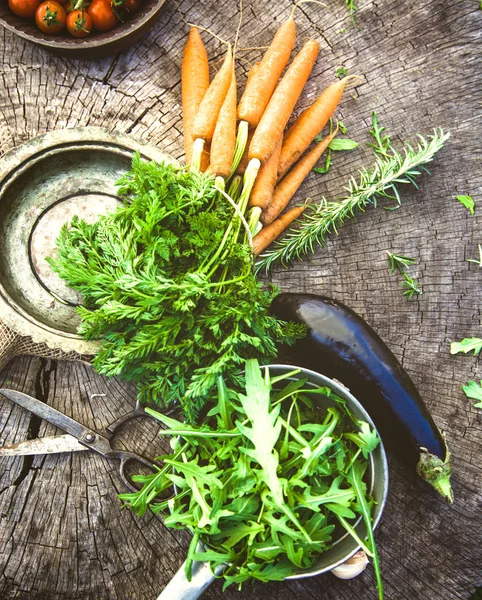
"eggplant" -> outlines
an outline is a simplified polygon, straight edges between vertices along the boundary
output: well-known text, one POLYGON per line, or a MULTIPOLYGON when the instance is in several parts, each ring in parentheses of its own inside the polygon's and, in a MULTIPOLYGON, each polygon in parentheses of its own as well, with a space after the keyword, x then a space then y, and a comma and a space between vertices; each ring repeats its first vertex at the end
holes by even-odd
POLYGON ((323 296, 295 293, 282 293, 273 300, 270 311, 278 318, 305 324, 307 328, 307 335, 290 347, 283 347, 279 355, 280 360, 316 371, 339 381, 348 388, 370 414, 386 446, 392 448, 395 454, 408 464, 415 466, 418 474, 449 502, 453 503, 453 495, 450 483, 451 470, 450 455, 443 434, 439 431, 414 384, 394 355, 374 330, 355 312, 340 302, 323 296))

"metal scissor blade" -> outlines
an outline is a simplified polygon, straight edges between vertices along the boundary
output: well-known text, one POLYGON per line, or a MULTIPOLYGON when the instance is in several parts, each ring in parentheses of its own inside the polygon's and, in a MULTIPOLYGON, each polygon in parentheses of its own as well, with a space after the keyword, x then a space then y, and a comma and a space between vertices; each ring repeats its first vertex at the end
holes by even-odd
POLYGON ((46 437, 28 440, 0 447, 0 456, 22 456, 60 453, 76 451, 84 451, 90 449, 82 444, 75 438, 68 434, 63 435, 46 437))
POLYGON ((83 439, 86 435, 94 439, 99 436, 92 430, 35 398, 23 393, 14 390, 6 389, 0 389, 0 393, 12 401, 44 420, 53 424, 74 437, 79 440, 83 439))

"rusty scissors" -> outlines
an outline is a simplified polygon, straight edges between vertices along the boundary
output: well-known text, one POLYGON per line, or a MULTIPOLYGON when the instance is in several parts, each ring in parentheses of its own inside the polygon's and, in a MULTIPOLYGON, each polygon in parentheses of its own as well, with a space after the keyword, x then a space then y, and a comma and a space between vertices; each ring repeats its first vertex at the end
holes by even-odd
POLYGON ((33 414, 65 431, 66 435, 55 436, 28 440, 8 446, 0 447, 0 456, 13 456, 58 453, 91 449, 108 459, 115 459, 120 461, 119 471, 122 481, 132 491, 137 491, 138 489, 126 473, 126 465, 137 463, 137 467, 141 466, 146 467, 151 471, 155 470, 154 461, 149 461, 137 453, 113 448, 111 441, 114 436, 128 421, 140 417, 152 418, 138 401, 133 410, 107 426, 102 433, 93 430, 37 399, 21 392, 9 389, 0 389, 1 394, 33 414))

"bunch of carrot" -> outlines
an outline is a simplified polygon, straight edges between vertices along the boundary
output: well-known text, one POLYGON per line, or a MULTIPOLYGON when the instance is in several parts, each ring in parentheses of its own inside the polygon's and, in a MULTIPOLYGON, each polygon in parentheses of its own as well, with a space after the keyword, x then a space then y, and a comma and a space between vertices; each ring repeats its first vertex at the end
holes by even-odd
POLYGON ((311 73, 319 51, 318 42, 308 39, 281 78, 283 72, 289 61, 296 37, 296 27, 292 14, 278 30, 260 62, 251 67, 243 94, 238 104, 233 51, 229 44, 222 66, 210 83, 208 57, 198 29, 192 26, 185 49, 182 66, 182 95, 184 138, 186 162, 193 169, 206 170, 216 177, 216 184, 224 193, 225 184, 229 182, 228 195, 236 201, 240 213, 247 213, 251 232, 259 230, 259 220, 264 225, 253 239, 253 251, 256 256, 278 237, 305 209, 307 205, 297 206, 283 212, 303 181, 336 135, 337 129, 307 152, 310 145, 333 115, 347 85, 354 77, 348 76, 332 84, 285 130, 294 108, 311 73), (241 176, 244 172, 244 180, 241 187, 241 176))

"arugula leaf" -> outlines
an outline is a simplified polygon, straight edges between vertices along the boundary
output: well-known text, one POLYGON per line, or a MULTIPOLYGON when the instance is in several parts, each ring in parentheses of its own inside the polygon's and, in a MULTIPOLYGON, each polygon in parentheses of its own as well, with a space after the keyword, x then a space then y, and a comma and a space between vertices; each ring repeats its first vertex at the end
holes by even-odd
POLYGON ((473 405, 477 408, 482 408, 482 380, 479 385, 475 381, 469 380, 467 385, 463 386, 462 388, 465 394, 469 398, 474 399, 480 401, 473 405))
POLYGON ((473 350, 474 351, 474 355, 478 355, 482 347, 482 339, 478 338, 466 338, 458 342, 452 342, 450 346, 450 353, 455 354, 463 352, 463 353, 467 353, 473 350))
POLYGON ((334 138, 329 145, 329 149, 336 151, 349 150, 353 150, 359 146, 358 142, 354 141, 350 139, 342 138, 334 138))
POLYGON ((474 211, 475 203, 471 196, 469 195, 458 195, 456 198, 459 202, 463 204, 469 211, 471 215, 474 215, 474 211))
POLYGON ((372 539, 362 540, 357 522, 361 516, 370 521, 371 501, 364 480, 368 464, 367 457, 380 441, 367 423, 359 420, 347 409, 346 403, 326 386, 314 389, 307 388, 306 380, 296 378, 296 371, 288 376, 271 377, 267 370, 263 373, 255 359, 246 362, 245 378, 228 386, 224 380, 217 383, 217 405, 210 412, 203 425, 187 425, 155 411, 149 413, 167 425, 175 441, 173 455, 162 457, 164 465, 151 475, 135 477, 143 487, 137 492, 120 496, 135 513, 142 514, 149 507, 152 512, 162 514, 167 527, 190 531, 193 535, 189 549, 186 572, 189 578, 194 560, 208 560, 217 573, 223 570, 224 588, 235 583, 239 588, 247 580, 271 581, 284 579, 298 570, 311 568, 321 552, 332 546, 339 537, 340 524, 356 542, 374 557, 372 539), (167 499, 162 497, 173 483, 176 487, 175 494, 167 499), (323 398, 329 398, 334 405, 323 409, 323 398))

